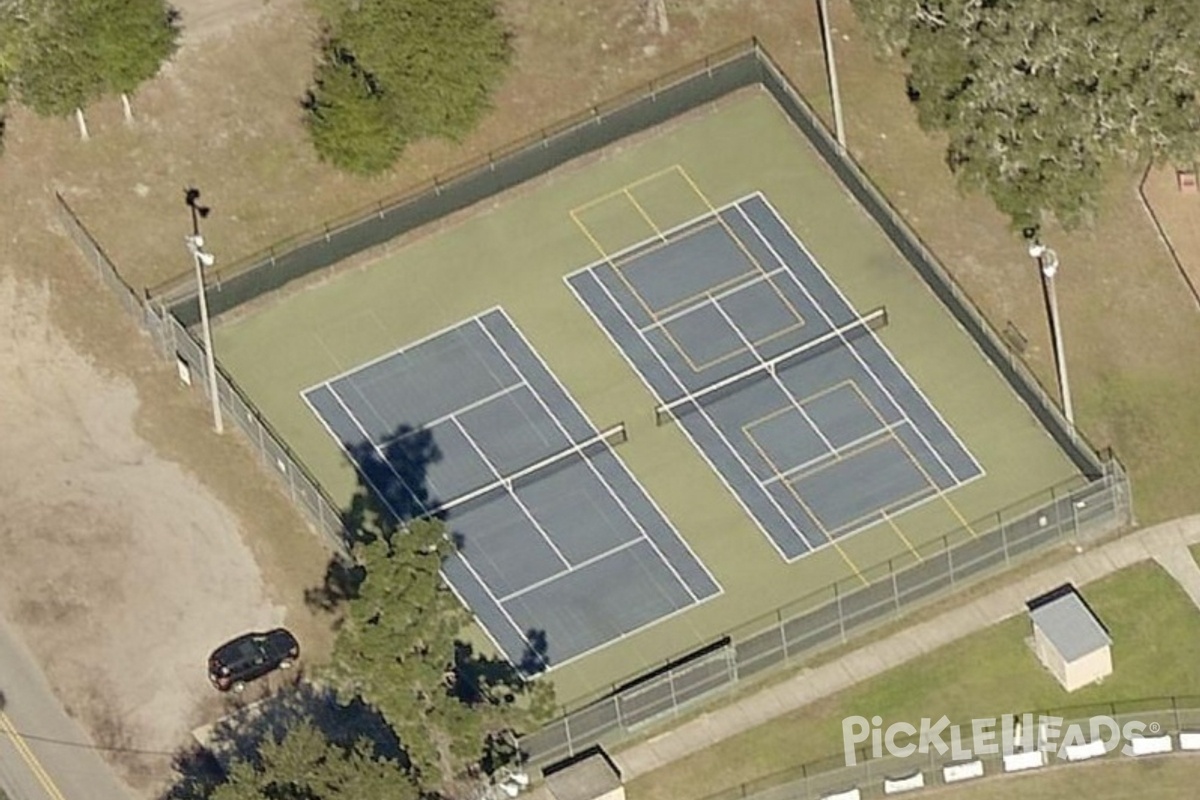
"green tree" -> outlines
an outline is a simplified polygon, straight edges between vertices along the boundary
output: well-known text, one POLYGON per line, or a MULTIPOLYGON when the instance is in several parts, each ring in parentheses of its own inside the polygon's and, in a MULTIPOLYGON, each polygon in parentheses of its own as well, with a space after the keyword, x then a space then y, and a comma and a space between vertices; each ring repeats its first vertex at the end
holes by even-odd
POLYGON ((456 141, 467 134, 489 108, 491 96, 500 83, 511 56, 510 37, 498 13, 496 0, 316 0, 326 24, 325 42, 307 107, 315 146, 322 157, 345 169, 370 164, 370 168, 355 171, 380 172, 374 159, 365 159, 356 151, 366 147, 373 155, 395 151, 387 166, 394 162, 405 144, 420 137, 445 137, 456 141), (383 123, 392 127, 392 136, 383 136, 378 130, 383 123), (368 145, 355 144, 358 137, 366 137, 368 145))
POLYGON ((1200 150, 1200 104, 1196 103, 1200 66, 1200 5, 1191 0, 1080 0, 1070 3, 1026 0, 853 0, 854 7, 885 49, 900 53, 909 64, 908 91, 923 127, 948 134, 947 162, 964 187, 985 191, 1018 228, 1038 224, 1047 213, 1069 227, 1088 220, 1109 166, 1149 159, 1191 161, 1200 150))
POLYGON ((15 69, 15 77, 21 100, 36 112, 46 116, 64 115, 83 107, 107 93, 128 93, 157 73, 162 64, 175 51, 178 34, 174 12, 161 0, 46 0, 26 27, 26 34, 15 69))
POLYGON ((454 547, 437 521, 413 521, 404 529, 371 539, 356 547, 364 578, 344 608, 344 619, 336 640, 330 676, 343 700, 359 698, 379 711, 400 740, 419 784, 432 789, 470 765, 492 761, 512 733, 541 721, 552 707, 553 695, 548 682, 526 680, 506 663, 478 656, 458 638, 470 617, 440 576, 440 566, 454 547))
POLYGON ((387 800, 416 800, 420 794, 397 762, 375 756, 371 744, 363 740, 347 748, 328 741, 322 732, 310 724, 304 723, 291 729, 278 741, 269 738, 261 743, 255 759, 235 761, 225 781, 211 792, 209 800, 387 800))
POLYGON ((334 43, 326 45, 324 58, 317 68, 315 83, 305 103, 308 113, 306 121, 315 148, 320 156, 340 169, 354 173, 369 175, 386 170, 398 159, 408 138, 394 107, 383 95, 383 91, 374 77, 360 68, 349 53, 334 43))

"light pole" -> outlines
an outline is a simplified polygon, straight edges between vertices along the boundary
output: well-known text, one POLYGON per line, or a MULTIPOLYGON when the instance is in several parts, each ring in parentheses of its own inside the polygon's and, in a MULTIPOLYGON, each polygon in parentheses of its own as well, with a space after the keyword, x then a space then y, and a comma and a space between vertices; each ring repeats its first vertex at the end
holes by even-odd
POLYGON ((844 152, 846 147, 845 133, 839 86, 834 55, 827 0, 818 0, 818 12, 823 48, 832 100, 836 140, 840 149, 844 152))
POLYGON ((217 378, 203 271, 205 267, 211 267, 215 262, 215 257, 203 249, 204 241, 199 230, 199 219, 208 215, 209 208, 197 204, 200 197, 200 190, 190 187, 185 189, 185 201, 191 211, 192 227, 192 234, 184 238, 193 259, 197 283, 199 307, 201 319, 203 342, 206 360, 206 370, 208 387, 212 408, 214 430, 219 434, 223 434, 223 423, 217 386, 217 378))
POLYGON ((1065 354, 1055 286, 1055 277, 1060 263, 1056 252, 1038 241, 1036 229, 1026 229, 1024 233, 1029 242, 1028 249, 1029 254, 1037 263, 1041 276, 1051 329, 1055 364, 1063 412, 1074 437, 1075 427, 1065 354))

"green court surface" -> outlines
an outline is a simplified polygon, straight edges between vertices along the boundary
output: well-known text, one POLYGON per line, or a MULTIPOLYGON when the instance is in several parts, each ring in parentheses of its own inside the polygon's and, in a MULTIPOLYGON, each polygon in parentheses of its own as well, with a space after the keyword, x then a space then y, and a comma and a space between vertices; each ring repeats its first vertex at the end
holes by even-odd
POLYGON ((876 578, 889 562, 910 564, 921 547, 1009 506, 1022 504, 1079 473, 1015 393, 765 93, 749 89, 591 158, 567 165, 378 260, 285 291, 218 325, 215 348, 223 364, 338 502, 346 503, 358 484, 353 468, 300 396, 304 389, 496 306, 502 307, 599 429, 625 421, 629 440, 616 451, 723 588, 723 594, 552 671, 560 701, 568 704, 656 666, 857 573, 876 578), (978 462, 984 476, 788 564, 676 425, 656 426, 654 397, 564 282, 565 276, 654 233, 756 192, 761 191, 859 312, 886 305, 889 323, 878 336, 978 462))

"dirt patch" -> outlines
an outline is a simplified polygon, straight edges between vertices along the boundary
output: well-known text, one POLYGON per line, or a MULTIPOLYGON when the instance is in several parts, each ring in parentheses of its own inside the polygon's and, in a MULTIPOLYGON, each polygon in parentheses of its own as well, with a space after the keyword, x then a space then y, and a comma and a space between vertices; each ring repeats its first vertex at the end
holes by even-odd
MULTIPOLYGON (((49 285, 21 282, 9 275, 0 281, 0 506, 0 604, 41 659, 64 704, 107 745, 169 751, 181 744, 197 719, 196 706, 213 694, 204 675, 205 658, 214 645, 241 630, 281 623, 284 609, 269 600, 253 555, 242 541, 241 526, 230 510, 176 463, 165 459, 134 429, 140 401, 132 381, 104 372, 74 349, 49 322, 49 285)), ((162 770, 139 763, 125 777, 144 778, 162 770)))
MULTIPOLYGON (((516 35, 517 59, 488 119, 464 143, 419 143, 388 175, 369 180, 341 176, 316 160, 304 134, 298 102, 310 78, 315 21, 303 0, 178 0, 187 29, 178 57, 132 99, 136 123, 127 127, 116 99, 88 108, 93 139, 81 144, 71 120, 40 120, 19 109, 11 115, 0 170, 0 217, 7 222, 0 248, 0 516, 0 536, 9 551, 0 566, 0 604, 20 625, 60 694, 99 739, 151 750, 171 750, 190 725, 213 719, 222 709, 203 683, 203 656, 228 630, 273 621, 283 613, 316 661, 329 649, 329 620, 305 611, 303 590, 318 583, 327 555, 236 435, 213 436, 202 397, 182 387, 86 269, 54 225, 48 192, 60 187, 136 287, 151 285, 189 269, 181 238, 190 229, 181 189, 197 182, 214 210, 204 231, 223 264, 384 197, 734 41, 757 33, 820 111, 828 107, 814 5, 746 0, 670 3, 672 31, 666 38, 643 30, 634 0, 505 0, 505 13, 516 35), (139 653, 144 672, 121 669, 128 652, 139 653)), ((1084 429, 1133 460, 1140 493, 1157 518, 1194 511, 1200 475, 1187 445, 1200 434, 1196 330, 1174 272, 1158 247, 1127 179, 1117 180, 1098 228, 1053 239, 1064 259, 1063 309, 1084 429)), ((834 4, 833 13, 851 149, 999 326, 1010 320, 1027 335, 1033 366, 1051 386, 1053 374, 1038 282, 1020 241, 984 198, 960 195, 944 166, 941 143, 919 131, 903 92, 903 65, 875 60, 846 4, 834 4)), ((147 757, 126 770, 144 788, 165 777, 167 762, 147 757)))

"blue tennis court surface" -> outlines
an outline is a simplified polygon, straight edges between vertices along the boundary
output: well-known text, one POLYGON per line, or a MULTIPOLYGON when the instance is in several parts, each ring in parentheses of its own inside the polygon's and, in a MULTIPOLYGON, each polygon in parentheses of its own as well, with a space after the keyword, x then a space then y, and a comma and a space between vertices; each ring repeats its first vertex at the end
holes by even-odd
POLYGON ((433 514, 444 518, 460 547, 443 565, 443 575, 508 659, 530 673, 563 663, 718 594, 721 589, 612 450, 612 436, 601 436, 502 310, 496 309, 304 391, 302 396, 385 504, 402 520, 433 514))
POLYGON ((757 193, 606 258, 567 277, 568 284, 656 397, 660 422, 677 422, 786 560, 792 560, 946 493, 983 474, 980 466, 874 333, 886 320, 885 310, 865 315, 857 313, 762 195, 757 193))

